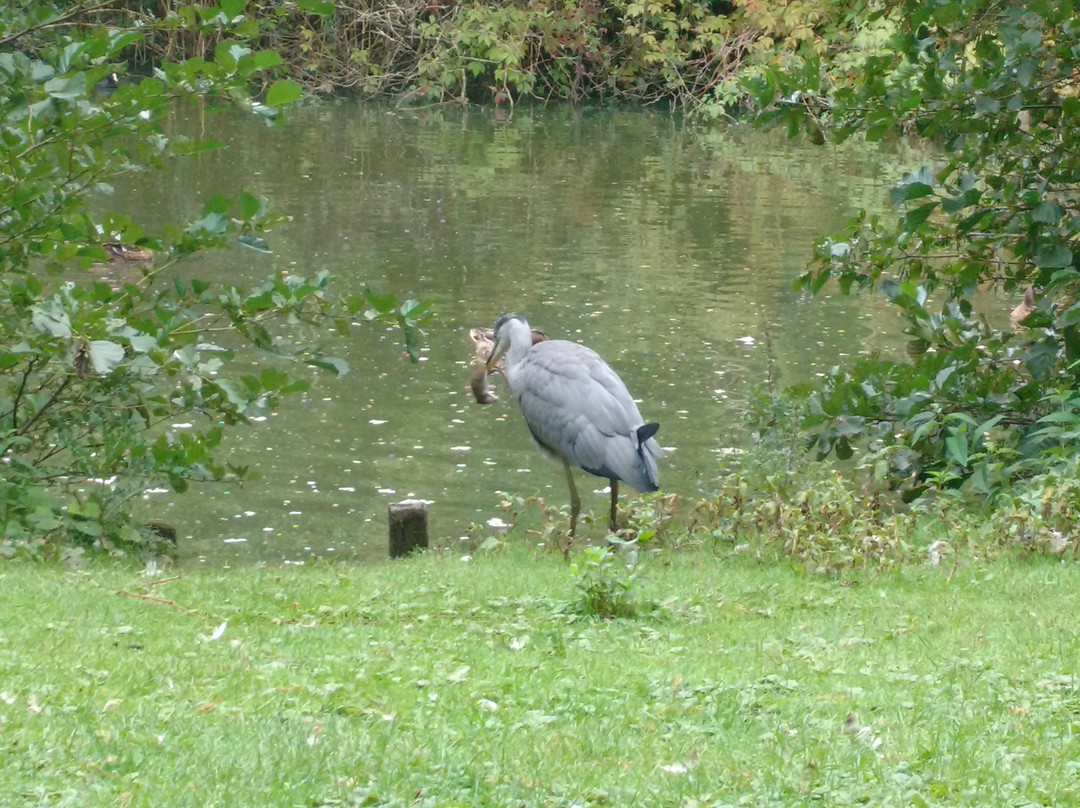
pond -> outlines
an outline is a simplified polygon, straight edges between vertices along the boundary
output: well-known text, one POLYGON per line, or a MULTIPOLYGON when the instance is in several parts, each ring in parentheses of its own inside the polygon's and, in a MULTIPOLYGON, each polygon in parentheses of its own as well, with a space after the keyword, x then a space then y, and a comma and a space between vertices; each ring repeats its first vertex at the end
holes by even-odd
MULTIPOLYGON (((333 272, 339 291, 358 291, 364 283, 401 297, 433 297, 437 316, 424 337, 422 361, 404 359, 400 334, 368 323, 336 349, 352 368, 341 380, 317 375, 310 393, 288 402, 264 422, 233 431, 227 439, 228 459, 257 471, 258 480, 148 496, 146 514, 177 526, 183 563, 304 563, 316 556, 366 561, 385 558, 387 504, 412 496, 429 500, 432 539, 447 545, 495 530, 506 498, 541 496, 560 508, 569 502, 562 470, 538 454, 502 380, 494 380, 500 402, 480 407, 469 394, 470 327, 489 326, 503 313, 521 313, 551 337, 578 340, 597 350, 622 376, 669 453, 661 465, 662 489, 692 500, 710 489, 720 452, 742 440, 738 428, 741 405, 772 375, 781 385, 808 379, 842 359, 884 344, 897 333, 897 321, 879 298, 810 297, 791 288, 819 235, 838 230, 859 207, 880 208, 898 174, 896 157, 876 150, 811 146, 735 126, 701 125, 642 111, 552 109, 411 111, 346 102, 298 109, 281 128, 271 129, 252 117, 188 115, 172 123, 178 130, 211 134, 227 148, 128 179, 107 203, 150 228, 195 217, 210 194, 247 191, 270 198, 275 209, 294 218, 271 234, 269 256, 241 248, 197 256, 175 269, 184 276, 251 284, 273 272, 333 272)), ((584 510, 598 517, 590 531, 602 537, 605 481, 579 474, 584 510)))

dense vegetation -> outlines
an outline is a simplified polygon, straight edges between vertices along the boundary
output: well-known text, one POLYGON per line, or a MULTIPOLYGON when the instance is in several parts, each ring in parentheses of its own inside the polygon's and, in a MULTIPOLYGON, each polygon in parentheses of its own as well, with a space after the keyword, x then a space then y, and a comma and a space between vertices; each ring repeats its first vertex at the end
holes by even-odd
POLYGON ((147 487, 244 474, 213 460, 223 430, 263 412, 279 396, 303 389, 306 365, 344 373, 342 361, 318 353, 319 329, 365 316, 397 322, 412 350, 427 305, 374 294, 336 301, 328 277, 276 277, 257 289, 215 288, 200 282, 163 284, 160 270, 199 249, 230 244, 265 250, 265 232, 277 221, 268 201, 243 192, 207 200, 201 218, 159 234, 146 233, 124 213, 92 218, 86 201, 118 174, 215 146, 166 137, 159 123, 181 98, 262 115, 271 124, 301 92, 391 94, 404 103, 624 100, 683 109, 703 118, 740 114, 762 125, 781 125, 816 142, 921 136, 939 148, 939 161, 908 176, 893 192, 897 215, 858 218, 847 233, 824 237, 801 283, 815 292, 835 283, 845 293, 882 290, 907 316, 907 360, 874 357, 834 369, 820 386, 783 401, 777 395, 754 417, 762 443, 779 447, 769 468, 737 466, 686 534, 717 534, 732 524, 752 525, 795 550, 815 523, 824 534, 853 531, 841 558, 862 558, 901 529, 878 495, 890 487, 924 506, 904 518, 949 511, 955 498, 992 505, 1001 532, 1060 552, 1072 542, 1080 489, 1075 442, 1080 430, 1080 303, 1078 87, 1080 32, 1071 3, 895 0, 877 4, 816 2, 405 3, 305 0, 292 4, 234 0, 200 6, 168 0, 61 3, 40 0, 0 9, 0 424, 6 464, 0 487, 0 520, 10 553, 75 545, 131 548, 155 539, 155 528, 129 524, 129 501, 147 487), (857 458, 874 484, 861 494, 791 458, 792 429, 804 429, 819 457, 857 458), (151 256, 124 287, 52 281, 65 265, 151 256), (972 300, 987 286, 1027 292, 1029 303, 1011 329, 982 317, 972 300), (276 358, 258 374, 228 374, 241 340, 276 358), (191 430, 165 429, 183 413, 200 416, 191 430), (76 491, 87 479, 101 481, 91 494, 76 491), (293 340, 280 339, 279 324, 293 326, 293 340))
POLYGON ((842 141, 857 134, 872 140, 912 133, 931 140, 939 150, 939 161, 908 176, 891 191, 898 217, 859 217, 845 234, 824 239, 801 283, 815 291, 835 282, 842 290, 879 289, 905 313, 908 360, 874 357, 832 371, 820 388, 810 391, 806 423, 819 454, 849 458, 861 444, 870 450, 862 459, 878 478, 902 489, 907 498, 958 490, 1041 521, 1043 537, 1054 531, 1072 541, 1077 505, 1077 439, 1080 435, 1080 214, 1080 99, 1076 57, 1080 50, 1080 26, 1071 3, 994 3, 967 1, 928 4, 911 2, 884 6, 867 20, 891 20, 896 31, 885 49, 856 73, 840 74, 829 61, 808 56, 796 71, 770 70, 752 83, 763 122, 808 130, 812 137, 842 141), (1002 316, 992 323, 972 303, 978 289, 1026 290, 1026 300, 1006 325, 1002 316))
MULTIPOLYGON (((808 2, 755 2, 715 0, 673 3, 629 1, 454 2, 413 0, 390 4, 367 0, 303 0, 294 4, 238 0, 202 9, 186 3, 112 3, 129 14, 168 22, 131 57, 138 63, 176 54, 209 58, 226 36, 216 21, 221 8, 231 17, 244 8, 251 18, 251 31, 258 27, 261 45, 279 52, 291 77, 316 94, 345 90, 370 95, 394 95, 409 103, 484 101, 510 104, 522 99, 572 101, 615 99, 724 113, 725 105, 739 97, 738 79, 771 64, 784 63, 804 49, 825 53, 832 42, 846 39, 859 12, 835 0, 808 2)), ((849 50, 873 46, 876 28, 849 50)))

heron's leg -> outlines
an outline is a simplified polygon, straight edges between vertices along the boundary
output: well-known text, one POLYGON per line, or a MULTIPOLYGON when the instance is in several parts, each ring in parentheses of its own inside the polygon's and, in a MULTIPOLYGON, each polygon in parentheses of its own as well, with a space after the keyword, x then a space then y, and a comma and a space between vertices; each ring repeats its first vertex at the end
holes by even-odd
POLYGON ((617 509, 618 487, 618 479, 610 479, 611 500, 610 509, 610 533, 617 534, 617 509))
POLYGON ((575 536, 577 520, 580 510, 580 500, 573 477, 570 464, 564 461, 564 466, 570 494, 571 502, 571 512, 570 531, 569 535, 571 539, 575 536))

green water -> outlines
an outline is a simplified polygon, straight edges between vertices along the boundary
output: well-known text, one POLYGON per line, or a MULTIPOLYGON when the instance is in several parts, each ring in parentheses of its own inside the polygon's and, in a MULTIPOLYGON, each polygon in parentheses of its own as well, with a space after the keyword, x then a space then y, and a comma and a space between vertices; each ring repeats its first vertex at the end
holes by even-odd
MULTIPOLYGON (((426 333, 421 363, 404 360, 399 333, 365 324, 339 350, 353 370, 341 380, 318 376, 312 390, 260 424, 233 432, 227 442, 230 461, 251 466, 262 478, 246 485, 210 485, 184 495, 148 494, 146 512, 177 525, 184 563, 303 562, 315 555, 369 560, 386 556, 386 505, 409 496, 429 499, 432 539, 453 544, 474 526, 505 516, 498 505, 506 496, 543 496, 559 506, 568 502, 562 470, 537 454, 505 388, 496 380, 499 404, 475 405, 466 386, 473 351, 466 332, 506 313, 524 314, 551 337, 579 340, 599 351, 622 375, 646 419, 661 422, 658 440, 670 450, 660 469, 663 489, 692 499, 710 487, 720 451, 734 444, 740 406, 771 370, 783 384, 805 379, 896 334, 896 321, 879 299, 810 298, 790 288, 820 234, 837 230, 859 207, 880 207, 896 175, 895 158, 876 152, 795 144, 741 128, 690 125, 670 117, 633 111, 406 112, 351 103, 300 109, 282 128, 269 129, 253 118, 192 115, 175 123, 178 130, 211 133, 226 149, 129 179, 109 202, 150 227, 195 216, 208 195, 245 190, 271 198, 275 209, 294 218, 271 235, 272 256, 240 248, 197 257, 176 270, 185 276, 250 283, 272 272, 332 271, 342 292, 369 283, 379 291, 434 298, 438 316, 426 333)), ((604 515, 604 480, 579 476, 585 510, 604 515)))

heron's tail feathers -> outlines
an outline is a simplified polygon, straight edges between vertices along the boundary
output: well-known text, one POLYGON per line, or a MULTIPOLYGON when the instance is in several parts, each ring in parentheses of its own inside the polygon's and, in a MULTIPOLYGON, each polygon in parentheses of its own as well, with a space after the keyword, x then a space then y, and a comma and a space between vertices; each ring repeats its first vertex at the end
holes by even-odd
POLYGON ((657 462, 663 455, 663 450, 654 438, 660 426, 658 423, 647 423, 637 429, 636 435, 638 444, 637 452, 641 460, 643 474, 642 485, 633 487, 645 492, 654 491, 659 488, 659 478, 657 466, 657 462))

